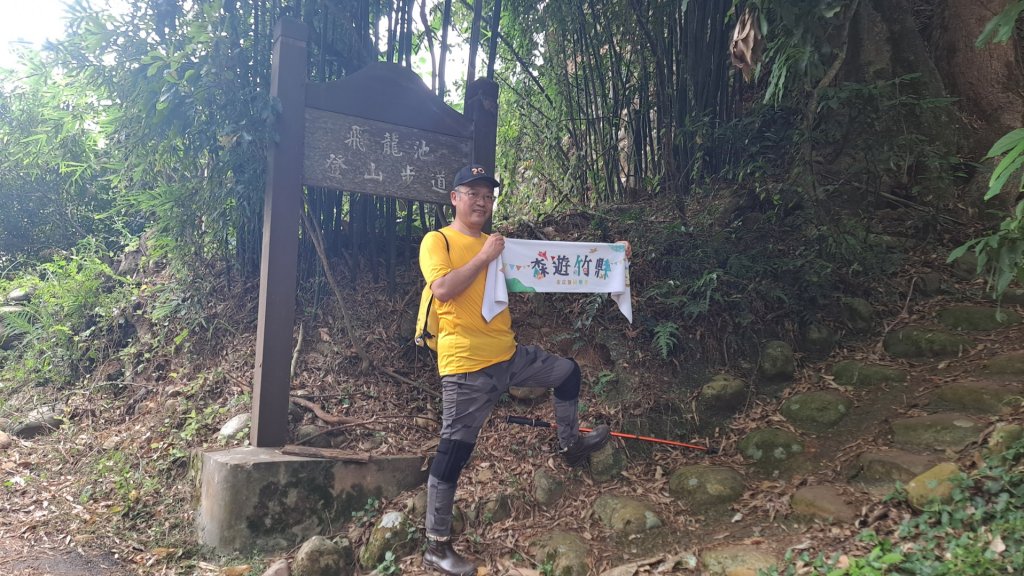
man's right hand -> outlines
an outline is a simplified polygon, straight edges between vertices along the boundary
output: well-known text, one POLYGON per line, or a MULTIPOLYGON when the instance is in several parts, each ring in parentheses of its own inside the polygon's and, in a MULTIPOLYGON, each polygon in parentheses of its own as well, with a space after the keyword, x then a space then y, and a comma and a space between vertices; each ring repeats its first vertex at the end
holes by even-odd
POLYGON ((480 253, 487 263, 491 262, 501 254, 504 248, 505 240, 501 234, 496 233, 492 233, 487 239, 480 253))

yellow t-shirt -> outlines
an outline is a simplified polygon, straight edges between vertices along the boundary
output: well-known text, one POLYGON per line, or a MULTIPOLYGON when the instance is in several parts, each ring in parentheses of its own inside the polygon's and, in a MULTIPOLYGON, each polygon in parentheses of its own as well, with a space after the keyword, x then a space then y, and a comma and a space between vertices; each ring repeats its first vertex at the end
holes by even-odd
MULTIPOLYGON (((511 317, 507 307, 488 323, 483 319, 482 308, 486 273, 482 270, 470 286, 459 296, 446 302, 434 301, 438 313, 439 325, 437 347, 439 372, 442 376, 476 371, 511 358, 516 348, 515 336, 511 326, 511 317)), ((467 236, 449 226, 442 229, 449 245, 446 250, 445 239, 438 233, 428 233, 421 242, 419 258, 420 267, 428 286, 451 271, 468 263, 483 247, 488 235, 483 234, 479 237, 467 236)))

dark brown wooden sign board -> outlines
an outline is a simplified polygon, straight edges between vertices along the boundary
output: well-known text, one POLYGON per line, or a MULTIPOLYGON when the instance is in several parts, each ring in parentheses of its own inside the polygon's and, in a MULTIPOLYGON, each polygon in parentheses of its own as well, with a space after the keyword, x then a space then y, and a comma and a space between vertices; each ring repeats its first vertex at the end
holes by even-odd
POLYGON ((461 167, 473 161, 494 171, 498 87, 492 80, 478 79, 467 85, 466 114, 457 112, 429 90, 415 73, 396 64, 374 63, 343 79, 325 83, 307 82, 307 25, 285 17, 275 26, 270 95, 279 101, 281 112, 276 121, 277 141, 268 151, 259 306, 250 444, 259 447, 283 447, 288 441, 288 401, 295 306, 298 240, 303 185, 353 192, 448 204, 452 176, 461 167))

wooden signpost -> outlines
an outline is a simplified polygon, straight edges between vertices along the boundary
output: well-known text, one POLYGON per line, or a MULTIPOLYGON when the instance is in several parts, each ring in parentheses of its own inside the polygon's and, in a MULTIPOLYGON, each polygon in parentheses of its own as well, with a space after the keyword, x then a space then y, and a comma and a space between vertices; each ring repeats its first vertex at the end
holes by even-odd
POLYGON ((308 186, 447 204, 453 175, 461 167, 472 162, 494 169, 497 122, 497 83, 480 78, 468 84, 464 114, 457 112, 429 90, 415 73, 396 64, 374 63, 343 79, 325 83, 307 83, 307 25, 285 17, 275 27, 272 60, 271 94, 281 108, 276 121, 277 140, 268 151, 257 336, 250 443, 258 447, 281 447, 288 443, 288 403, 295 308, 298 244, 303 188, 308 186))

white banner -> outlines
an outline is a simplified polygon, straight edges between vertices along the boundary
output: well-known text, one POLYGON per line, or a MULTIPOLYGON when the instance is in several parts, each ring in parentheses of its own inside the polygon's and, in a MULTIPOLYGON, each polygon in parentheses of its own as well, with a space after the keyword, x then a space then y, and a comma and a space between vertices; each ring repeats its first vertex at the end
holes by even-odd
POLYGON ((629 265, 624 244, 522 240, 505 238, 505 248, 500 257, 492 261, 487 271, 483 315, 488 322, 508 305, 508 292, 609 293, 629 322, 633 322, 629 282, 629 265))

